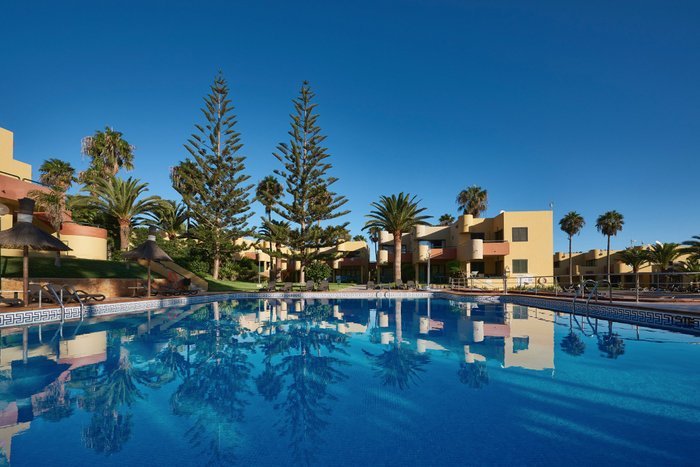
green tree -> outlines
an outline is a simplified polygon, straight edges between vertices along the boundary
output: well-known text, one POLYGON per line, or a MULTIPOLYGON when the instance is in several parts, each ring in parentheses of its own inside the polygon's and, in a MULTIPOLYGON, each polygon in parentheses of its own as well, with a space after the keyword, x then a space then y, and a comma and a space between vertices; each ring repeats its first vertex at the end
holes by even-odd
POLYGON ((245 174, 245 157, 240 155, 241 144, 240 135, 235 129, 236 121, 229 95, 229 88, 223 75, 219 72, 210 88, 211 92, 204 100, 204 124, 195 124, 196 131, 184 146, 191 156, 176 167, 171 174, 173 186, 182 196, 196 224, 192 235, 211 252, 213 278, 218 279, 222 258, 242 248, 235 240, 254 233, 247 222, 251 215, 249 194, 253 186, 247 183, 250 177, 245 174))
POLYGON ((456 202, 458 204, 458 208, 465 214, 470 214, 477 218, 487 209, 488 201, 488 195, 486 190, 477 185, 473 185, 463 190, 457 195, 456 202))
POLYGON ((379 276, 380 266, 378 254, 379 252, 379 244, 381 229, 377 227, 371 227, 367 229, 370 241, 372 242, 375 256, 375 280, 379 281, 379 276))
POLYGON ((175 240, 184 233, 189 217, 187 206, 183 202, 178 203, 172 200, 163 200, 162 205, 157 209, 147 214, 153 225, 159 229, 167 240, 175 240))
POLYGON ((371 203, 372 211, 366 216, 368 220, 365 225, 365 229, 370 229, 375 228, 389 232, 393 235, 394 243, 394 280, 397 281, 401 280, 401 260, 402 234, 409 232, 415 225, 427 225, 426 220, 431 217, 421 214, 427 209, 423 207, 419 207, 419 201, 416 201, 416 197, 402 192, 398 195, 385 196, 381 196, 379 201, 371 203))
POLYGON ((611 266, 610 247, 611 237, 617 235, 618 232, 622 230, 624 223, 624 216, 618 212, 613 210, 614 211, 609 211, 601 215, 597 218, 596 227, 598 231, 607 237, 607 279, 609 283, 611 280, 611 266))
POLYGON ((573 285, 573 269, 572 246, 572 238, 579 233, 585 224, 584 218, 578 213, 574 211, 571 211, 559 220, 560 229, 568 235, 569 247, 569 285, 573 285))
MULTIPOLYGON (((65 216, 67 201, 67 191, 75 180, 75 170, 70 163, 55 158, 51 158, 43 162, 39 169, 40 174, 39 181, 48 187, 50 191, 38 190, 32 190, 29 194, 36 202, 39 209, 46 213, 49 223, 56 232, 57 237, 60 238, 60 233, 65 216)), ((56 252, 55 266, 61 266, 60 252, 56 252)))
MULTIPOLYGON (((667 272, 671 267, 675 260, 682 254, 682 250, 679 244, 670 242, 666 243, 657 242, 651 245, 648 251, 648 258, 650 263, 659 267, 660 272, 667 272)), ((668 286, 669 278, 666 275, 666 283, 668 286)))
POLYGON ((331 276, 332 272, 331 267, 327 263, 319 261, 315 261, 308 265, 307 272, 307 278, 314 281, 318 283, 322 280, 327 279, 331 276))
POLYGON ((683 242, 684 247, 684 252, 690 254, 690 257, 697 260, 700 260, 700 235, 696 235, 698 236, 693 236, 690 240, 683 242))
POLYGON ((143 196, 148 190, 148 183, 143 183, 138 179, 129 178, 125 180, 119 177, 112 177, 97 180, 92 188, 95 192, 95 196, 83 196, 77 201, 81 204, 87 204, 97 207, 106 215, 114 219, 119 227, 119 242, 121 251, 126 251, 129 247, 132 228, 142 222, 147 214, 162 208, 163 200, 157 196, 143 196))
POLYGON ((363 235, 356 235, 352 237, 353 242, 354 241, 362 241, 366 243, 367 242, 367 238, 363 235))
POLYGON ((450 214, 445 214, 441 215, 439 219, 439 225, 444 226, 448 226, 455 222, 455 217, 450 214))
POLYGON ((284 192, 284 189, 275 176, 269 175, 262 179, 258 184, 256 188, 256 200, 260 202, 264 207, 268 220, 271 220, 272 208, 281 198, 284 192))
MULTIPOLYGON (((326 138, 318 125, 318 115, 313 100, 315 96, 308 83, 304 82, 297 98, 293 100, 294 111, 291 117, 290 142, 280 143, 273 155, 284 167, 273 172, 282 179, 288 196, 280 200, 272 207, 272 211, 290 224, 288 249, 279 253, 291 261, 298 260, 302 264, 299 276, 300 281, 304 281, 305 269, 311 262, 318 260, 332 259, 324 249, 335 246, 347 236, 347 223, 338 226, 328 225, 324 228, 322 223, 334 220, 350 212, 341 208, 348 200, 330 189, 338 179, 327 174, 333 165, 327 160, 330 156, 323 143, 326 138)), ((270 223, 269 219, 264 223, 270 223)))
POLYGON ((91 159, 90 165, 88 169, 80 174, 80 181, 88 186, 88 187, 100 179, 116 176, 119 170, 123 168, 128 171, 133 170, 134 151, 135 147, 127 142, 123 137, 123 133, 114 130, 114 129, 106 126, 104 131, 96 131, 94 135, 83 139, 82 148, 82 153, 91 159))
POLYGON ((638 291, 640 286, 639 281, 639 271, 643 266, 649 262, 649 252, 641 247, 630 247, 618 253, 618 259, 625 264, 631 267, 635 276, 635 286, 638 291))

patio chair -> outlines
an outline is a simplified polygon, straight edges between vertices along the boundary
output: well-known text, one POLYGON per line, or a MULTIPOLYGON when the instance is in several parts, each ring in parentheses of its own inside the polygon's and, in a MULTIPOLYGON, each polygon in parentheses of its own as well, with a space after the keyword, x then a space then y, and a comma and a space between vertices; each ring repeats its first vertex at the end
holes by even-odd
POLYGON ((395 288, 398 289, 404 289, 406 288, 402 280, 401 279, 397 279, 395 284, 395 288))
POLYGON ((409 280, 406 285, 406 289, 414 290, 416 289, 416 285, 415 281, 411 280, 409 280))
POLYGON ((79 302, 79 301, 88 302, 91 300, 96 301, 104 301, 106 297, 104 294, 99 294, 89 293, 82 290, 76 290, 73 286, 67 285, 62 286, 63 298, 64 303, 68 303, 72 301, 79 302))
POLYGON ((285 282, 283 285, 282 292, 292 292, 293 286, 292 282, 285 282))
POLYGON ((321 280, 319 287, 319 291, 330 291, 330 288, 329 283, 327 280, 323 280, 322 282, 321 280))
POLYGON ((366 285, 366 289, 369 290, 377 289, 374 281, 368 281, 366 285))
POLYGON ((314 291, 314 281, 310 280, 305 282, 307 283, 306 284, 305 291, 314 291))
POLYGON ((267 285, 268 286, 263 286, 260 290, 260 291, 267 292, 274 292, 276 289, 276 282, 274 281, 269 281, 267 285))

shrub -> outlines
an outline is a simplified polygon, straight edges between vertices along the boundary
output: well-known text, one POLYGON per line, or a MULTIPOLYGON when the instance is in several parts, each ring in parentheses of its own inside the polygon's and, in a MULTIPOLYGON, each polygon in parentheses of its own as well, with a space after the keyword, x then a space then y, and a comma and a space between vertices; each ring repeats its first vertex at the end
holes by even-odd
POLYGON ((195 258, 189 261, 185 267, 192 272, 197 275, 202 277, 206 275, 210 272, 210 266, 208 262, 200 259, 195 258))
POLYGON ((221 264, 219 274, 219 278, 224 280, 235 281, 239 277, 239 273, 238 269, 237 264, 231 261, 228 261, 221 264))
POLYGON ((313 280, 314 282, 318 282, 322 280, 327 279, 331 276, 332 272, 331 268, 328 264, 319 261, 315 261, 306 267, 306 275, 309 280, 313 280))

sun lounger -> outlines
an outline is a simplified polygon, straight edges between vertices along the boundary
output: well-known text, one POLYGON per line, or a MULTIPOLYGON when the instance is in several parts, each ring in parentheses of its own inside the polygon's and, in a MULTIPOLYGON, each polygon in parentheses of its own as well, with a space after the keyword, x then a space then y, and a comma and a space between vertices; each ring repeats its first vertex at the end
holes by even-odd
POLYGON ((274 292, 276 289, 276 282, 274 281, 269 281, 266 287, 262 287, 260 290, 266 292, 274 292))
POLYGON ((292 292, 293 286, 294 285, 290 282, 285 282, 283 285, 282 292, 292 292))
POLYGON ((51 303, 60 304, 60 293, 51 283, 44 286, 38 284, 29 284, 28 289, 28 303, 51 303))
POLYGON ((77 290, 73 287, 65 284, 62 288, 63 292, 63 299, 64 303, 68 303, 71 301, 79 302, 80 301, 85 302, 89 302, 90 300, 97 301, 104 301, 106 297, 104 294, 99 294, 89 293, 85 291, 81 290, 77 290))
POLYGON ((409 280, 406 285, 406 289, 414 290, 416 289, 416 285, 415 281, 411 280, 409 280))
POLYGON ((314 281, 310 281, 312 280, 306 282, 305 291, 314 291, 314 281))
POLYGON ((368 281, 366 285, 366 289, 368 290, 372 290, 376 288, 374 281, 368 281))
POLYGON ((22 299, 16 298, 9 298, 3 297, 0 293, 0 304, 4 304, 12 307, 13 306, 24 306, 24 302, 22 299))
POLYGON ((323 281, 321 281, 319 287, 319 291, 330 291, 330 289, 329 282, 325 280, 323 281))
POLYGON ((400 279, 399 278, 396 282, 395 287, 396 285, 396 289, 404 289, 406 288, 402 280, 400 279))

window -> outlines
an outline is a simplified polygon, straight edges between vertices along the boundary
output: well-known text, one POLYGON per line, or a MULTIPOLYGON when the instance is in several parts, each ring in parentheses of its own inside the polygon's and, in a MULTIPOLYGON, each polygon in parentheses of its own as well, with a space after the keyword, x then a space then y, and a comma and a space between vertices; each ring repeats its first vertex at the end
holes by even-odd
POLYGON ((512 230, 512 241, 515 242, 527 242, 528 240, 528 228, 526 227, 513 227, 512 230))
POLYGON ((554 268, 560 268, 560 261, 554 261, 554 268))
POLYGON ((494 240, 499 241, 503 241, 504 239, 504 232, 501 228, 500 230, 497 230, 494 235, 494 240))
POLYGON ((429 240, 430 245, 431 249, 440 249, 444 248, 444 240, 429 240))
POLYGON ((479 239, 484 240, 485 238, 485 234, 483 233, 482 233, 475 232, 471 233, 471 239, 479 239))
POLYGON ((514 259, 512 262, 512 272, 516 274, 524 274, 528 273, 528 260, 526 259, 514 259))
POLYGON ((590 267, 595 267, 596 265, 596 260, 594 259, 590 259, 592 260, 586 260, 585 265, 585 266, 590 267))

